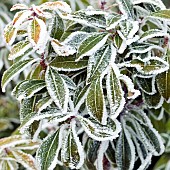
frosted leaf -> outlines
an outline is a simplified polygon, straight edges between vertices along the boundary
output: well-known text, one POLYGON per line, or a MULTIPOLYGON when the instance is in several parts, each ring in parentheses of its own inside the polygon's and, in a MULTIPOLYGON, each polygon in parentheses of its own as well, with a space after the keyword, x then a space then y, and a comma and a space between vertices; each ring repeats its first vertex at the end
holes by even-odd
POLYGON ((44 80, 37 80, 33 79, 35 80, 26 80, 19 84, 19 86, 17 85, 12 92, 12 93, 16 98, 16 99, 20 101, 25 98, 30 98, 36 93, 44 88, 45 88, 46 85, 44 80))
POLYGON ((155 29, 151 29, 145 32, 140 36, 140 40, 137 42, 141 43, 146 40, 150 39, 151 38, 158 37, 162 37, 167 36, 169 35, 165 32, 161 30, 155 29))
POLYGON ((126 129, 124 124, 123 123, 123 128, 122 132, 121 132, 116 144, 116 152, 115 150, 116 163, 119 169, 124 169, 122 168, 128 169, 130 170, 134 168, 135 158, 135 147, 131 139, 131 137, 130 133, 126 129))
POLYGON ((63 78, 69 89, 75 90, 77 87, 75 86, 77 86, 71 78, 66 75, 62 74, 59 75, 63 78))
POLYGON ((29 55, 35 51, 32 50, 32 46, 29 41, 26 40, 24 41, 25 40, 21 41, 14 45, 10 51, 10 53, 8 57, 9 60, 13 60, 17 58, 18 57, 23 56, 25 57, 29 55))
POLYGON ((62 145, 63 131, 65 127, 65 126, 60 127, 57 131, 52 134, 48 135, 43 141, 38 150, 36 153, 36 160, 39 167, 41 167, 41 169, 44 169, 53 170, 58 162, 58 158, 59 152, 61 148, 62 145))
POLYGON ((131 99, 135 99, 136 98, 141 94, 139 90, 134 89, 134 85, 132 81, 128 76, 124 75, 120 75, 119 79, 125 83, 128 90, 128 97, 126 98, 131 99))
POLYGON ((89 118, 83 118, 83 117, 78 115, 77 117, 80 121, 81 124, 88 136, 95 140, 100 141, 112 140, 118 137, 119 135, 120 130, 121 132, 121 127, 119 122, 115 118, 114 120, 108 119, 108 121, 106 125, 103 125, 100 123, 95 119, 91 117, 89 118))
POLYGON ((67 110, 68 105, 68 101, 69 91, 67 86, 65 82, 59 74, 57 70, 53 67, 47 67, 47 70, 45 76, 45 80, 48 92, 51 97, 54 101, 57 106, 64 112, 68 111, 67 110))
POLYGON ((133 0, 133 4, 136 5, 141 3, 152 4, 157 6, 163 10, 164 9, 166 9, 166 7, 161 0, 148 0, 150 1, 146 0, 133 0))
POLYGON ((26 5, 22 4, 15 4, 15 6, 14 4, 10 10, 10 11, 19 10, 17 9, 21 10, 29 9, 28 8, 26 5))
POLYGON ((77 58, 76 61, 78 61, 85 56, 90 56, 92 55, 103 46, 106 42, 109 36, 109 34, 103 33, 94 33, 90 35, 83 41, 82 42, 79 47, 78 50, 77 54, 77 58))
POLYGON ((127 16, 131 18, 133 18, 134 14, 132 1, 130 0, 116 0, 116 2, 118 5, 120 10, 123 14, 123 15, 127 16))
POLYGON ((7 85, 16 75, 20 73, 27 67, 35 62, 39 60, 40 59, 27 59, 29 60, 25 60, 14 63, 9 69, 5 71, 2 77, 2 81, 1 83, 2 87, 2 91, 5 92, 5 89, 7 85))
POLYGON ((86 103, 88 114, 98 120, 99 122, 104 123, 106 118, 107 118, 107 114, 106 109, 104 98, 102 86, 102 83, 99 77, 98 79, 92 82, 89 88, 89 90, 88 94, 86 98, 86 103))
POLYGON ((107 77, 106 83, 107 87, 107 96, 109 101, 110 107, 110 115, 112 119, 115 119, 123 109, 125 104, 124 93, 121 86, 119 79, 120 72, 119 71, 116 65, 114 64, 112 64, 112 66, 109 70, 107 77))
POLYGON ((7 25, 6 26, 4 29, 4 36, 6 43, 9 43, 7 44, 12 45, 15 40, 15 39, 17 35, 17 28, 13 26, 12 22, 11 22, 7 25))
POLYGON ((43 20, 40 19, 36 17, 34 17, 32 21, 29 22, 28 27, 28 38, 31 43, 32 44, 34 49, 39 50, 38 52, 41 53, 43 53, 45 48, 46 48, 46 44, 48 40, 47 28, 46 25, 43 20))
POLYGON ((31 11, 19 11, 21 12, 17 12, 14 17, 12 21, 12 23, 14 26, 14 27, 18 28, 19 26, 23 24, 24 21, 28 19, 28 17, 32 15, 33 12, 31 11))
POLYGON ((29 170, 38 170, 38 167, 36 166, 34 158, 33 159, 32 155, 25 153, 21 151, 15 151, 17 150, 13 151, 12 152, 12 153, 16 159, 17 161, 18 162, 23 165, 23 166, 29 170))
POLYGON ((148 17, 149 18, 158 19, 164 21, 170 21, 170 10, 168 9, 163 9, 165 10, 161 10, 156 12, 151 13, 148 17))
POLYGON ((68 166, 72 169, 80 169, 84 162, 84 151, 80 141, 77 135, 76 130, 76 122, 77 121, 73 120, 71 122, 71 127, 68 131, 64 140, 61 151, 61 159, 64 164, 68 166))
POLYGON ((65 13, 71 13, 72 12, 70 6, 65 2, 59 1, 55 1, 57 2, 48 2, 44 3, 41 5, 40 6, 41 9, 44 10, 51 10, 56 11, 60 10, 65 13))

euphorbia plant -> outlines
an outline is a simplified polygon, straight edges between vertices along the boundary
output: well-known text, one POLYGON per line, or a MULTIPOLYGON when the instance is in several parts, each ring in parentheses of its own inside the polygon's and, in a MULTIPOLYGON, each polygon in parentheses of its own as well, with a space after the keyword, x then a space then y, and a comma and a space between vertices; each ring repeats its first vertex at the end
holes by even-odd
MULTIPOLYGON (((12 93, 20 103, 20 118, 21 124, 19 128, 19 133, 27 135, 24 137, 41 143, 36 153, 35 159, 36 159, 34 168, 45 170, 48 169, 52 170, 58 165, 75 169, 95 169, 99 170, 117 167, 121 170, 143 169, 147 169, 151 162, 152 157, 161 155, 164 151, 164 146, 160 134, 154 129, 149 117, 151 115, 158 116, 160 120, 164 111, 163 102, 167 106, 170 101, 170 87, 168 83, 170 78, 169 65, 169 32, 170 10, 167 10, 164 5, 160 0, 117 0, 109 7, 105 8, 106 2, 101 0, 101 9, 95 9, 91 7, 76 12, 72 12, 70 6, 66 3, 61 1, 51 2, 46 2, 39 6, 32 5, 31 7, 21 4, 14 5, 11 10, 20 10, 15 15, 13 21, 7 25, 4 31, 4 36, 8 44, 12 45, 11 51, 9 55, 9 60, 13 60, 13 64, 4 74, 2 78, 2 89, 5 93, 6 86, 15 76, 19 74, 28 66, 30 71, 26 79, 22 81, 13 89, 12 93), (33 53, 38 55, 31 56, 33 53)), ((6 155, 17 158, 10 149, 10 146, 6 155)))

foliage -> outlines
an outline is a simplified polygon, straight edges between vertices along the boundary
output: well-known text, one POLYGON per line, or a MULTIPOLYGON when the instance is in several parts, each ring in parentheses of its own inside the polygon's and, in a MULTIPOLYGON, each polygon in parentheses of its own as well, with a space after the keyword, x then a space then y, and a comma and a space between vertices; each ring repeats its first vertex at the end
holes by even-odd
MULTIPOLYGON (((4 30, 4 37, 7 45, 11 47, 8 58, 13 64, 3 73, 1 84, 3 92, 7 91, 8 85, 16 76, 20 77, 24 71, 26 76, 12 89, 12 94, 20 103, 20 127, 9 137, 0 139, 0 166, 6 169, 18 169, 17 161, 27 169, 51 170, 56 168, 83 169, 105 170, 114 168, 130 170, 136 169, 143 170, 148 168, 153 157, 163 155, 153 168, 158 169, 162 167, 168 169, 170 165, 168 158, 170 152, 169 147, 170 88, 169 84, 170 74, 170 48, 169 43, 170 21, 170 12, 160 0, 118 0, 109 7, 106 2, 101 0, 99 5, 101 9, 93 8, 92 5, 82 10, 79 2, 80 10, 73 12, 71 8, 67 3, 62 1, 47 2, 37 5, 14 4, 11 9, 15 14, 12 20, 6 26, 4 30), (157 123, 163 123, 163 131, 157 123)), ((72 0, 68 2, 73 6, 72 0)))

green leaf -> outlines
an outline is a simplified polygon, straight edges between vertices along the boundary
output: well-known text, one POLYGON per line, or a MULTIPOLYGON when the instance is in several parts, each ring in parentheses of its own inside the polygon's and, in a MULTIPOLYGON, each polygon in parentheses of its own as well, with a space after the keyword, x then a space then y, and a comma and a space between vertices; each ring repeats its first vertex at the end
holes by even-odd
POLYGON ((80 169, 84 162, 84 151, 80 141, 76 133, 76 123, 74 119, 71 123, 71 127, 68 131, 65 138, 64 139, 61 151, 61 159, 64 164, 65 165, 72 169, 80 169))
POLYGON ((152 38, 157 37, 162 37, 167 36, 167 32, 166 34, 164 31, 156 29, 151 29, 143 33, 140 37, 139 43, 152 38))
POLYGON ((44 88, 45 88, 46 85, 44 80, 39 80, 33 79, 31 80, 27 80, 23 81, 16 86, 12 92, 15 97, 20 101, 25 98, 30 98, 36 93, 44 88))
POLYGON ((56 14, 54 20, 53 18, 53 23, 51 31, 51 37, 55 39, 58 39, 59 40, 63 34, 64 32, 64 24, 62 19, 56 14))
POLYGON ((134 14, 132 1, 130 0, 116 0, 116 2, 119 6, 120 11, 125 15, 131 18, 133 18, 134 14))
POLYGON ((164 98, 167 102, 170 102, 170 69, 162 73, 157 75, 156 78, 156 82, 158 89, 159 92, 164 98))
POLYGON ((14 42, 17 35, 17 30, 12 23, 13 22, 9 23, 8 26, 7 24, 4 30, 4 35, 6 42, 10 45, 12 45, 13 41, 14 42))
POLYGON ((85 56, 89 56, 93 54, 105 44, 109 35, 110 34, 104 33, 94 33, 90 35, 80 44, 80 45, 78 49, 78 52, 76 58, 77 61, 84 57, 85 56))
POLYGON ((116 48, 111 45, 106 45, 102 47, 97 51, 96 51, 94 55, 91 56, 89 60, 89 64, 88 64, 89 66, 87 71, 88 73, 87 78, 88 76, 88 82, 94 81, 99 78, 100 78, 103 73, 111 62, 114 62, 116 54, 116 48))
POLYGON ((59 108, 60 109, 64 112, 68 111, 67 110, 68 102, 69 91, 67 86, 66 85, 66 84, 59 74, 57 70, 53 67, 48 66, 45 75, 45 80, 48 92, 51 97, 54 101, 55 103, 59 108))
POLYGON ((135 158, 135 147, 131 139, 131 136, 128 131, 124 128, 125 129, 121 131, 123 132, 121 132, 116 145, 116 153, 115 158, 116 156, 116 163, 118 167, 118 169, 123 170, 121 169, 132 170, 134 168, 135 158))
POLYGON ((39 60, 40 59, 27 59, 29 60, 25 60, 19 61, 13 64, 9 69, 5 71, 2 77, 2 83, 1 81, 2 91, 5 92, 5 89, 7 85, 16 75, 20 73, 27 67, 35 62, 39 60))
POLYGON ((59 71, 75 71, 80 70, 86 68, 88 63, 88 59, 87 57, 80 60, 76 62, 76 60, 75 62, 76 56, 70 56, 66 57, 58 56, 57 57, 56 56, 54 60, 52 60, 52 61, 49 65, 54 67, 59 71))
POLYGON ((163 20, 169 21, 170 19, 170 10, 168 9, 164 9, 166 10, 161 10, 157 12, 151 13, 150 17, 149 15, 148 17, 149 17, 162 20, 165 21, 163 20))
POLYGON ((107 96, 109 101, 110 107, 110 115, 112 119, 115 119, 123 109, 125 104, 124 93, 121 86, 120 80, 118 78, 119 74, 120 74, 118 69, 116 65, 112 65, 114 66, 112 68, 111 66, 107 76, 107 79, 106 83, 107 87, 107 96))
POLYGON ((8 58, 9 60, 13 60, 19 57, 23 56, 27 56, 31 53, 28 53, 31 51, 32 47, 32 46, 29 41, 25 40, 21 41, 14 45, 10 51, 9 57, 8 58))
POLYGON ((92 82, 89 88, 89 91, 86 99, 86 103, 88 112, 91 116, 95 118, 100 122, 104 122, 106 118, 106 113, 107 115, 106 111, 103 92, 102 88, 102 84, 100 80, 101 79, 97 79, 97 80, 92 82))
POLYGON ((80 116, 76 117, 79 119, 81 124, 85 131, 88 135, 90 137, 95 140, 100 141, 112 140, 118 137, 119 132, 121 131, 121 127, 119 121, 118 123, 117 119, 113 120, 109 119, 108 120, 106 125, 104 125, 100 123, 95 119, 91 117, 87 118, 80 116))
POLYGON ((57 163, 59 151, 60 151, 62 144, 62 142, 63 128, 59 128, 57 131, 52 134, 48 135, 43 141, 38 150, 36 154, 36 159, 41 170, 54 169, 57 163))
POLYGON ((152 95, 148 95, 150 94, 143 93, 143 98, 146 105, 150 108, 158 109, 159 108, 162 106, 163 102, 164 101, 162 96, 161 96, 158 92, 152 95))

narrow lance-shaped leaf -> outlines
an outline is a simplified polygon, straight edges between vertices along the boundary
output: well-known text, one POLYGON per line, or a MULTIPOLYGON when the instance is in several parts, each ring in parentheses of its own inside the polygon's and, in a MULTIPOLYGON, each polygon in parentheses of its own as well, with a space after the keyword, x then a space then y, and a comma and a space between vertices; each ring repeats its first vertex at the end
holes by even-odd
POLYGON ((26 80, 19 84, 19 86, 18 86, 15 88, 14 88, 13 92, 12 92, 15 97, 20 101, 25 98, 31 98, 34 94, 43 89, 46 85, 44 80, 38 80, 35 79, 31 80, 26 80))
POLYGON ((76 133, 76 121, 74 120, 72 120, 71 124, 71 128, 69 129, 67 133, 64 141, 63 144, 61 152, 61 161, 67 166, 72 169, 80 169, 84 162, 84 151, 80 141, 76 133))
POLYGON ((170 10, 168 9, 163 9, 165 10, 161 10, 157 12, 151 13, 150 17, 149 15, 148 17, 149 17, 161 20, 165 21, 169 21, 170 19, 170 10))
POLYGON ((135 148, 133 143, 131 139, 131 137, 128 131, 125 129, 126 127, 123 128, 122 132, 121 132, 116 145, 116 163, 118 167, 118 169, 123 169, 132 170, 134 168, 135 158, 135 148))
POLYGON ((108 38, 109 34, 103 33, 93 33, 93 34, 87 37, 80 45, 78 49, 78 52, 76 58, 77 61, 84 57, 85 56, 89 56, 93 54, 105 44, 108 38))
POLYGON ((120 73, 116 65, 113 65, 113 67, 111 67, 108 73, 107 78, 107 82, 106 80, 107 86, 107 94, 110 106, 110 115, 112 119, 116 118, 123 109, 125 104, 124 93, 123 91, 119 80, 118 77, 120 74, 120 73))
POLYGON ((20 73, 27 67, 35 62, 39 60, 40 59, 29 59, 27 60, 19 61, 13 64, 9 69, 5 71, 2 77, 2 81, 1 83, 2 87, 2 91, 5 92, 5 89, 7 85, 16 75, 20 73))
POLYGON ((57 70, 53 67, 48 67, 46 71, 45 78, 45 80, 48 92, 51 97, 59 108, 60 109, 64 112, 68 111, 67 110, 68 103, 68 99, 69 91, 66 85, 66 84, 59 74, 57 70))
POLYGON ((54 67, 59 71, 75 71, 80 70, 86 68, 88 63, 88 59, 87 57, 80 60, 76 62, 75 60, 76 58, 73 54, 73 56, 64 57, 60 56, 58 56, 53 60, 52 61, 49 65, 54 67))
POLYGON ((48 135, 43 141, 38 150, 36 154, 36 159, 37 163, 41 170, 52 170, 56 166, 58 158, 58 155, 62 145, 63 128, 64 126, 62 127, 57 130, 57 131, 52 134, 48 135))
POLYGON ((96 50, 95 54, 91 56, 89 60, 89 65, 88 63, 89 67, 87 69, 87 82, 95 81, 97 79, 101 77, 101 76, 105 71, 109 64, 114 62, 115 61, 116 53, 116 48, 114 46, 110 45, 106 45, 104 46, 97 51, 96 50))
POLYGON ((17 58, 17 57, 24 56, 28 56, 30 53, 32 49, 32 46, 29 41, 25 40, 19 42, 13 46, 8 57, 9 60, 13 60, 17 58))
POLYGON ((7 24, 4 30, 4 35, 6 42, 10 45, 14 42, 17 35, 17 28, 14 27, 12 23, 12 22, 8 24, 8 26, 7 24))
POLYGON ((78 116, 78 120, 79 119, 81 124, 88 136, 95 140, 100 141, 112 140, 118 137, 121 130, 121 128, 120 123, 116 120, 118 119, 113 120, 109 119, 106 125, 104 125, 100 123, 95 119, 91 117, 89 118, 83 118, 82 116, 78 116))
POLYGON ((13 151, 12 152, 12 153, 16 159, 17 161, 18 162, 23 165, 26 169, 31 170, 38 170, 38 166, 37 168, 36 165, 34 158, 33 159, 32 155, 22 152, 24 151, 19 151, 15 150, 13 151))
POLYGON ((104 123, 106 116, 106 108, 103 95, 102 85, 100 81, 100 78, 96 79, 98 80, 92 82, 89 88, 89 91, 86 99, 86 103, 88 112, 92 117, 96 118, 99 122, 103 122, 104 123))

